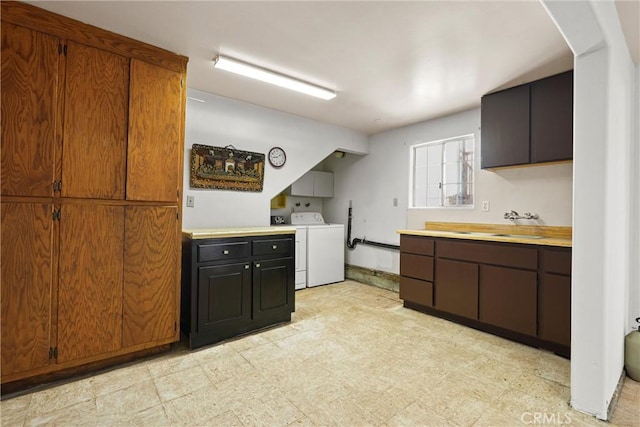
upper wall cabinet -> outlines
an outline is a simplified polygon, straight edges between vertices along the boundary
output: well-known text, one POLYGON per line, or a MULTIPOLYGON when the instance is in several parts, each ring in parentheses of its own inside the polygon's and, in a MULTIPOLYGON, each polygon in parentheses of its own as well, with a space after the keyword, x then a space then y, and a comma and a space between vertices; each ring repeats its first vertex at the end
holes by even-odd
POLYGON ((182 146, 184 119, 184 77, 187 59, 109 33, 74 30, 74 25, 52 24, 50 19, 20 3, 3 2, 2 43, 2 105, 1 190, 3 196, 26 196, 163 202, 178 203, 182 181, 182 146), (39 28, 55 34, 46 34, 33 28, 39 28))
POLYGON ((333 173, 329 172, 315 171, 309 171, 291 185, 291 192, 292 196, 328 197, 333 197, 334 192, 333 189, 333 173))
POLYGON ((126 159, 127 126, 129 89, 129 59, 122 56, 68 40, 66 60, 65 105, 62 162, 62 184, 61 192, 63 197, 106 199, 123 199, 126 159))
POLYGON ((56 136, 56 109, 58 102, 59 38, 8 23, 2 22, 1 72, 2 76, 1 119, 2 134, 1 149, 1 195, 28 195, 49 197, 53 195, 54 161, 54 144, 56 136))
POLYGON ((181 141, 183 82, 181 73, 172 71, 136 60, 131 61, 131 86, 127 178, 127 200, 175 202, 179 196, 177 192, 181 186, 182 176, 182 155, 183 149, 181 141))
POLYGON ((573 151, 573 70, 524 85, 487 95, 482 98, 481 111, 481 147, 482 157, 481 164, 483 169, 571 160, 573 151))

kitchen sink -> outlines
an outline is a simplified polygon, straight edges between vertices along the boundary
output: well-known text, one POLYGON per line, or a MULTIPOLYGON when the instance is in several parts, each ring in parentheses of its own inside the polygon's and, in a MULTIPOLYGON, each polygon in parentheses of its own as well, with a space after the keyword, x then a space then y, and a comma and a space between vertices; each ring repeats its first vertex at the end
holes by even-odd
POLYGON ((500 233, 480 232, 464 231, 452 231, 452 233, 465 235, 476 236, 500 237, 504 237, 526 239, 541 239, 545 236, 535 235, 516 234, 500 233))
POLYGON ((496 233, 482 232, 461 231, 460 231, 452 231, 451 233, 467 235, 486 236, 494 236, 498 235, 496 233))
POLYGON ((521 238, 522 239, 540 239, 544 238, 544 236, 536 235, 532 235, 512 234, 493 234, 494 236, 501 237, 521 238))

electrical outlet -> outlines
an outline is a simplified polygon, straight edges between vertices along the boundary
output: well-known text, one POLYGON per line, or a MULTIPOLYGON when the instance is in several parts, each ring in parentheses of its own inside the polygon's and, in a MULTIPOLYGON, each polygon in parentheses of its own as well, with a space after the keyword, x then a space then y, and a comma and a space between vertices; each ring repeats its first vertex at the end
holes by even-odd
POLYGON ((186 205, 188 207, 194 207, 194 196, 190 195, 187 196, 186 205))
POLYGON ((482 201, 482 211, 487 212, 490 210, 490 205, 489 201, 482 201))

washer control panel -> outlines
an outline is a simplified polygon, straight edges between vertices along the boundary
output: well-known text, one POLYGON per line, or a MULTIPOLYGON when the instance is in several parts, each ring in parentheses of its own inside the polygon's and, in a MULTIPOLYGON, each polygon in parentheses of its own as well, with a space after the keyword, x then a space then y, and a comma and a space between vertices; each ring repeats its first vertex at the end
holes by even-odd
POLYGON ((291 225, 314 225, 325 224, 324 218, 320 213, 314 212, 295 212, 291 214, 291 225))

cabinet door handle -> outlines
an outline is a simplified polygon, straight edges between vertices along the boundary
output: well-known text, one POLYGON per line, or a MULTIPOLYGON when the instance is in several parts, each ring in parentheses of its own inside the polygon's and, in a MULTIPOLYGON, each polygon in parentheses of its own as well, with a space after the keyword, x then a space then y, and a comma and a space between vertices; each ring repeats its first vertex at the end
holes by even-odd
POLYGON ((245 265, 244 268, 244 269, 248 269, 251 267, 249 265, 245 265))
POLYGON ((274 250, 278 249, 277 248, 277 245, 273 245, 272 248, 274 250))
POLYGON ((255 266, 257 267, 255 268, 260 268, 261 264, 259 263, 258 262, 255 266))
POLYGON ((229 253, 229 251, 228 250, 224 250, 223 253, 224 255, 228 255, 229 253))

